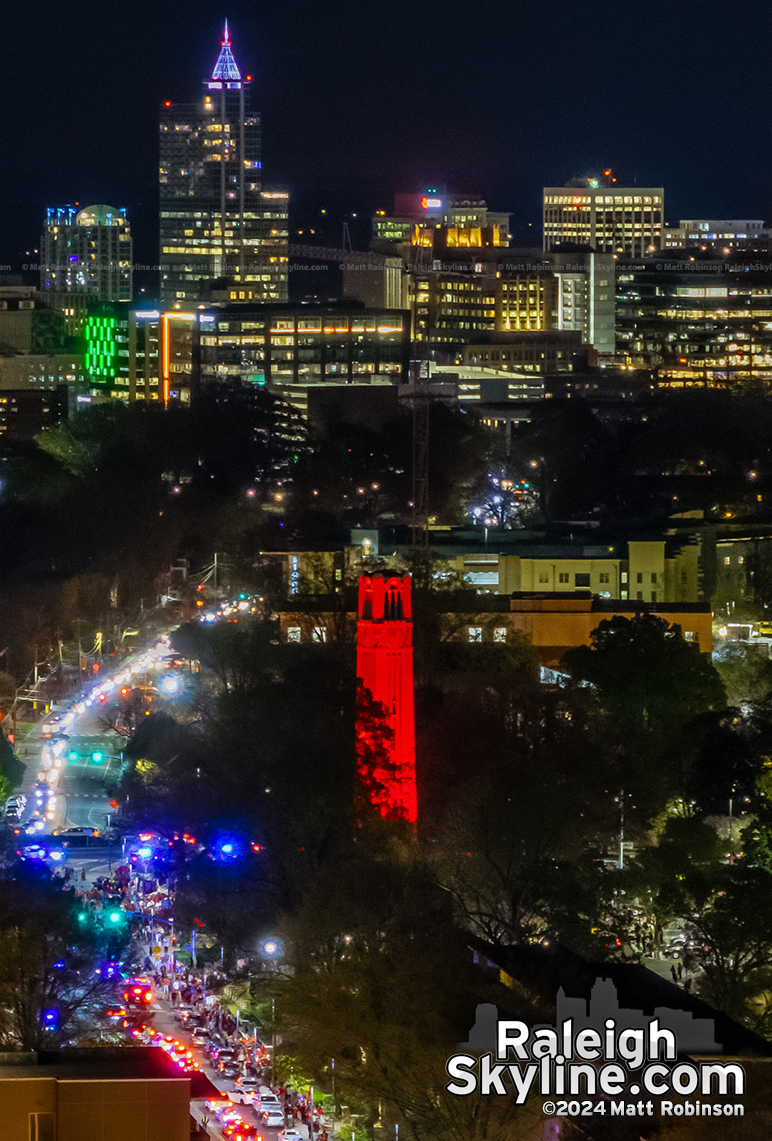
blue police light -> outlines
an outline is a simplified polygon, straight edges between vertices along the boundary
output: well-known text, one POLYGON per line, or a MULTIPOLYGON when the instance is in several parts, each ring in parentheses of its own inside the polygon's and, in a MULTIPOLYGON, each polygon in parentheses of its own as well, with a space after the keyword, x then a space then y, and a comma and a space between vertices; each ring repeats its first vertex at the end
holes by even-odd
POLYGON ((233 845, 230 843, 226 843, 221 845, 221 851, 225 854, 231 854, 233 851, 233 845))
POLYGON ((59 1027, 59 1007, 54 1007, 43 1010, 43 1025, 46 1030, 51 1031, 56 1031, 59 1027))
POLYGON ((65 969, 66 964, 64 960, 59 960, 53 964, 53 969, 59 969, 57 970, 65 969))
POLYGON ((142 858, 145 859, 149 858, 152 854, 152 849, 148 847, 142 847, 137 850, 137 855, 142 858))
POLYGON ((179 694, 181 687, 181 680, 178 675, 168 674, 160 679, 160 687, 163 693, 168 696, 173 696, 179 694))

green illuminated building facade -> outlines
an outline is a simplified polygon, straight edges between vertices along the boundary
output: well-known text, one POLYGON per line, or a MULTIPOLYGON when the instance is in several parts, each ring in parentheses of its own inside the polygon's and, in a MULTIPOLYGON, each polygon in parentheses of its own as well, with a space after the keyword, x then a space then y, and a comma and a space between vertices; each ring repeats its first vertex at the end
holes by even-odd
POLYGON ((90 312, 84 322, 82 334, 82 348, 85 379, 92 395, 113 395, 125 398, 128 385, 129 364, 128 343, 128 314, 122 309, 105 309, 90 312))

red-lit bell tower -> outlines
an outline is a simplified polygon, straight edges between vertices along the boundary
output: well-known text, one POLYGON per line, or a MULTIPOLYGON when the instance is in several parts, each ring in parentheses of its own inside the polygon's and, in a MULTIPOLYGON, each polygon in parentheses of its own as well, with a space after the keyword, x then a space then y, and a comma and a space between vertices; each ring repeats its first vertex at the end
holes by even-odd
POLYGON ((417 818, 417 795, 415 767, 414 686, 413 661, 411 583, 410 577, 378 573, 359 577, 357 669, 358 676, 377 702, 381 702, 387 714, 393 737, 388 746, 391 762, 388 772, 378 774, 386 790, 385 802, 376 805, 384 817, 415 822, 417 818))

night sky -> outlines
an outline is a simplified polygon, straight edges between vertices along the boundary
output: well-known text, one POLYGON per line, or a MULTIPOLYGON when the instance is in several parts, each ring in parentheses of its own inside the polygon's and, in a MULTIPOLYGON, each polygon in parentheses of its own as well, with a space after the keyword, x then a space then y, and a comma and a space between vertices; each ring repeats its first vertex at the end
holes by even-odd
POLYGON ((664 185, 667 221, 676 224, 681 217, 770 218, 770 8, 757 2, 615 4, 593 0, 539 4, 450 2, 445 4, 335 0, 316 6, 302 0, 229 0, 224 11, 198 0, 173 5, 164 0, 72 5, 11 1, 2 16, 3 101, 0 200, 0 261, 17 272, 27 248, 37 247, 46 205, 101 202, 128 207, 138 261, 156 261, 158 103, 197 99, 217 57, 223 16, 229 17, 234 53, 243 73, 254 74, 254 104, 264 115, 263 169, 266 184, 287 187, 292 195, 292 230, 316 225, 316 240, 339 243, 344 213, 360 215, 351 222, 355 245, 367 242, 371 209, 391 209, 394 191, 440 186, 483 194, 493 209, 511 211, 514 234, 540 244, 540 188, 611 165, 621 184, 664 185))

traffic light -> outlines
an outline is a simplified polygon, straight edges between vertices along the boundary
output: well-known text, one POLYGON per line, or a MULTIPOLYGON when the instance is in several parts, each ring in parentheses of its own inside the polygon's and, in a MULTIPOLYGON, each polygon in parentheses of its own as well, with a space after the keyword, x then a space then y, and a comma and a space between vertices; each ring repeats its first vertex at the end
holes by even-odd
POLYGON ((110 923, 115 925, 121 922, 123 915, 120 911, 113 910, 109 914, 108 918, 110 923))
POLYGON ((85 924, 88 919, 88 915, 86 911, 82 911, 78 913, 77 919, 80 924, 85 924))
POLYGON ((67 759, 70 761, 77 761, 79 758, 79 753, 77 750, 73 749, 67 753, 67 759))
POLYGON ((104 759, 104 753, 100 750, 95 750, 92 754, 92 761, 97 764, 101 764, 104 759))

